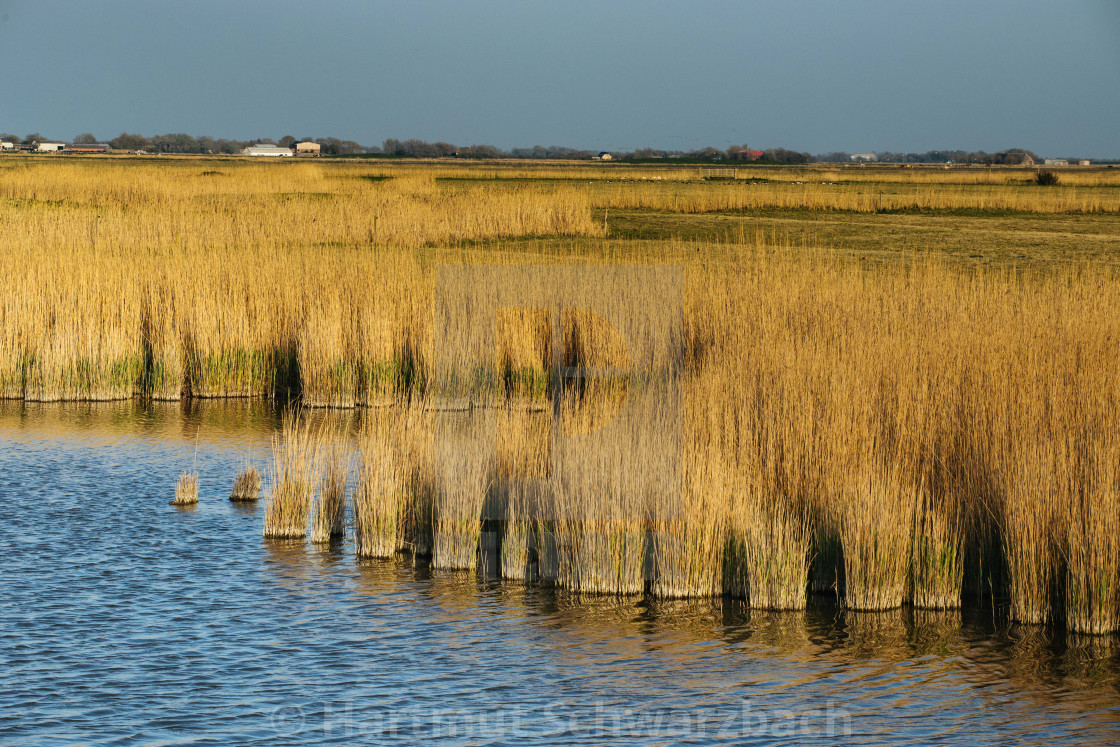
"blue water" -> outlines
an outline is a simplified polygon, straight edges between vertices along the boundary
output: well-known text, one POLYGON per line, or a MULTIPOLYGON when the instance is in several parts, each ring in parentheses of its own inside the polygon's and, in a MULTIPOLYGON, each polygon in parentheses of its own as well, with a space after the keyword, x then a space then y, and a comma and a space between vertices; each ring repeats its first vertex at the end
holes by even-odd
POLYGON ((412 744, 422 740, 451 744, 880 744, 1120 743, 1120 647, 1115 640, 1075 639, 1060 631, 1013 627, 992 609, 925 615, 906 610, 876 615, 846 613, 831 600, 817 598, 806 613, 754 613, 733 602, 674 603, 573 598, 563 592, 432 569, 412 561, 357 562, 347 541, 328 549, 262 539, 263 506, 230 504, 227 497, 234 475, 247 456, 263 466, 277 416, 264 404, 143 405, 32 405, 0 404, 0 559, 0 743, 26 745, 111 744, 412 744), (199 469, 201 503, 191 510, 168 506, 180 470, 199 469))

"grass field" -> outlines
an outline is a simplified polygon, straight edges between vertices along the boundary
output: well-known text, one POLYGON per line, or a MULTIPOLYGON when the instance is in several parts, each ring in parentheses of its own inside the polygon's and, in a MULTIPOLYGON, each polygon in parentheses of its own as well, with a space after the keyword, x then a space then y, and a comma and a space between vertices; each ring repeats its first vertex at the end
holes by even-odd
MULTIPOLYGON (((307 407, 393 406, 381 429, 363 434, 353 513, 358 552, 369 557, 410 549, 445 567, 473 567, 484 521, 502 523, 510 575, 521 578, 531 558, 541 577, 583 592, 677 596, 738 595, 757 607, 802 608, 808 589, 838 594, 853 608, 956 607, 965 598, 1006 598, 1014 619, 1103 634, 1120 628, 1120 311, 1120 170, 1065 169, 1058 187, 1037 187, 1029 169, 743 168, 734 182, 704 180, 700 169, 659 166, 342 162, 261 163, 244 159, 84 159, 4 157, 0 170, 0 398, 36 400, 295 396, 307 407), (676 266, 683 280, 679 300, 622 284, 596 300, 629 314, 639 335, 621 343, 600 318, 571 309, 575 287, 525 288, 543 299, 537 307, 502 311, 482 349, 467 332, 453 344, 436 329, 436 267, 482 265, 676 266), (571 433, 596 431, 624 398, 639 416, 616 419, 614 437, 554 454, 541 445, 555 408, 571 433), (467 435, 448 429, 430 408, 450 393, 491 413, 467 435), (583 382, 550 399, 555 367, 627 366, 627 381, 583 382), (669 330, 653 330, 650 311, 680 301, 669 330), (528 473, 545 478, 538 492, 509 478, 528 473), (679 419, 668 420, 665 391, 679 395, 679 419), (553 351, 554 325, 565 344, 553 351)), ((340 531, 338 446, 303 418, 289 420, 278 438, 267 501, 269 535, 332 537, 340 531)), ((499 271, 511 286, 528 282, 513 267, 499 271)), ((468 316, 469 303, 457 300, 452 315, 468 316)))

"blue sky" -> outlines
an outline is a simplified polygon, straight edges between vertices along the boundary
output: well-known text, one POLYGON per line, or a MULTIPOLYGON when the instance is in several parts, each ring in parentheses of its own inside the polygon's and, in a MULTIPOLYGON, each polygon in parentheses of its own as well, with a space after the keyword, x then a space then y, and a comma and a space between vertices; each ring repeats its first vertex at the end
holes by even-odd
POLYGON ((105 140, 125 130, 149 135, 173 131, 233 138, 329 135, 375 145, 389 136, 508 147, 555 144, 594 149, 726 147, 731 144, 826 151, 1030 148, 1045 156, 1120 157, 1120 3, 1115 0, 875 0, 755 2, 634 0, 447 2, 437 0, 304 2, 113 0, 83 2, 0 0, 0 131, 68 139, 87 130, 105 140))

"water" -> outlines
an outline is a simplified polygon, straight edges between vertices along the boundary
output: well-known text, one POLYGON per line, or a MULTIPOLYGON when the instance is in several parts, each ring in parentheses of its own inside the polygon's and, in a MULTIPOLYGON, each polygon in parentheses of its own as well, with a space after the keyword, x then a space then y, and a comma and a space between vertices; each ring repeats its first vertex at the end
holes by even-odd
POLYGON ((0 537, 0 742, 7 744, 252 744, 327 743, 572 744, 885 743, 1117 743, 1120 739, 1120 643, 1008 625, 998 609, 929 615, 907 611, 875 615, 847 613, 819 597, 805 613, 754 613, 733 602, 677 603, 574 599, 563 592, 490 581, 407 562, 356 562, 347 543, 331 548, 262 540, 262 506, 239 506, 226 501, 234 475, 247 455, 263 465, 277 415, 261 403, 58 405, 0 404, 0 498, 5 521, 0 537), (194 466, 201 472, 198 508, 169 507, 178 473, 194 466))

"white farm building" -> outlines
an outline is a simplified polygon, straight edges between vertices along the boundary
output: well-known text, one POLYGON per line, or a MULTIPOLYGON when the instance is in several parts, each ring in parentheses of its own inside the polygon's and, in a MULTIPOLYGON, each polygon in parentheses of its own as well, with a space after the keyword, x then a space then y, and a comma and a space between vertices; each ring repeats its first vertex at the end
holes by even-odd
POLYGON ((66 145, 65 143, 53 142, 42 142, 37 144, 36 149, 37 152, 59 152, 65 149, 66 145))
POLYGON ((260 144, 247 147, 242 151, 242 155, 253 156, 290 157, 293 156, 291 149, 270 144, 260 144))

